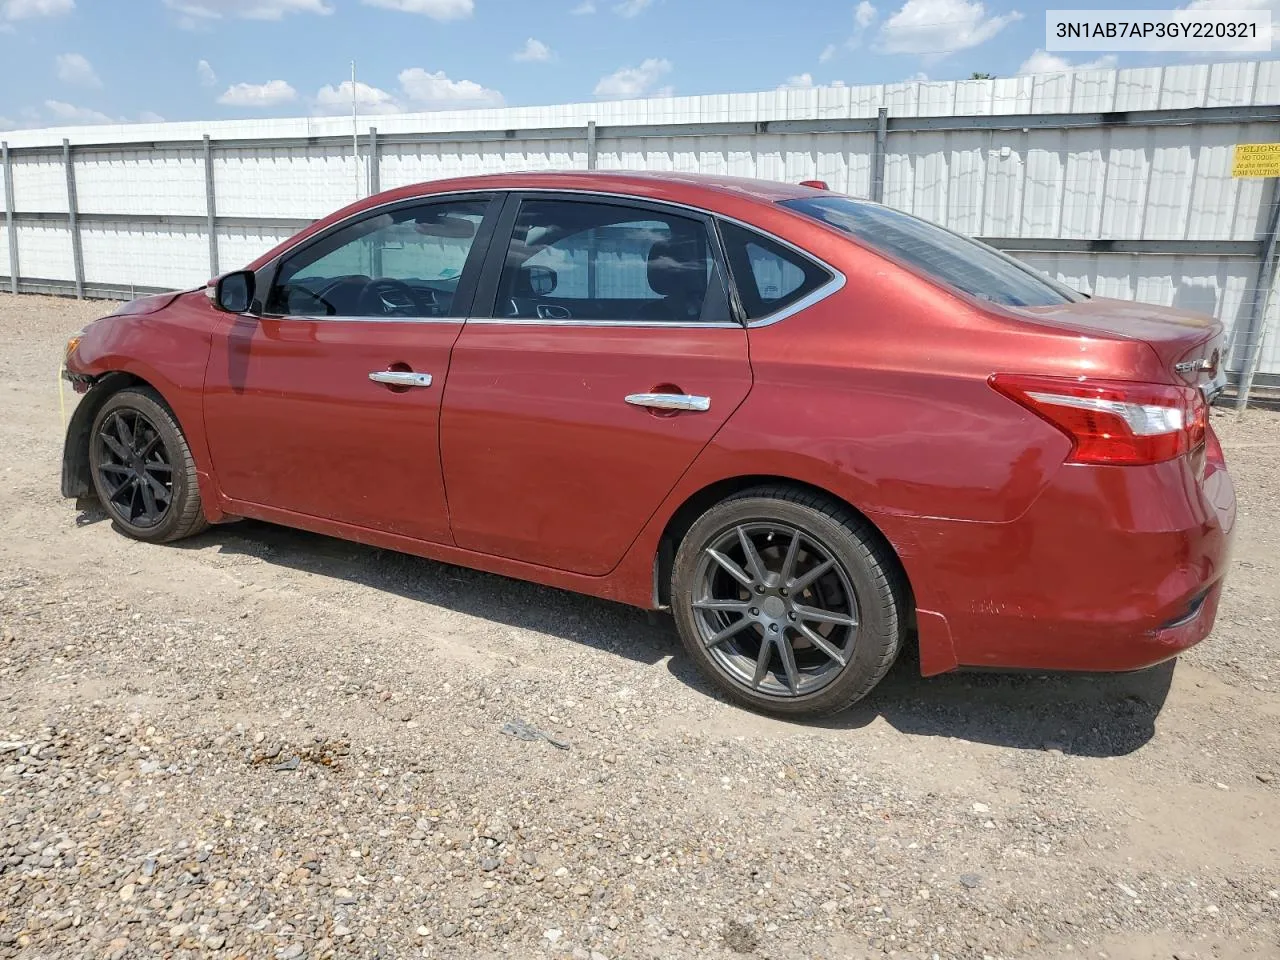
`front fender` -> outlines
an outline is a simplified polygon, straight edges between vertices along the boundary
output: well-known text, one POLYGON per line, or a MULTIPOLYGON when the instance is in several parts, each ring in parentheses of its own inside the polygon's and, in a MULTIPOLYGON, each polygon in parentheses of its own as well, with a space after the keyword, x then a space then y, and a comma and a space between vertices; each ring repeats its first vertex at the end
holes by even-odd
POLYGON ((203 425, 202 393, 211 342, 211 329, 217 318, 203 293, 179 295, 163 306, 146 312, 125 312, 89 325, 65 361, 68 373, 78 381, 92 384, 71 417, 64 445, 62 493, 69 498, 92 494, 93 487, 88 464, 90 435, 94 419, 108 396, 127 386, 144 385, 156 391, 180 425, 195 463, 205 515, 214 523, 221 518, 203 425))

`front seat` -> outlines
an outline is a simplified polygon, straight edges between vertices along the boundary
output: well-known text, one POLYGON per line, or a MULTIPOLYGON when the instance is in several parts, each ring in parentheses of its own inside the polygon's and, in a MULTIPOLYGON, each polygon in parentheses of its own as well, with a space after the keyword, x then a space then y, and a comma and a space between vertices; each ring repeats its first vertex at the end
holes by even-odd
POLYGON ((661 297, 644 303, 639 312, 640 318, 681 322, 695 322, 700 319, 708 285, 707 252, 705 243, 699 237, 665 239, 654 243, 647 256, 647 277, 650 288, 661 297))

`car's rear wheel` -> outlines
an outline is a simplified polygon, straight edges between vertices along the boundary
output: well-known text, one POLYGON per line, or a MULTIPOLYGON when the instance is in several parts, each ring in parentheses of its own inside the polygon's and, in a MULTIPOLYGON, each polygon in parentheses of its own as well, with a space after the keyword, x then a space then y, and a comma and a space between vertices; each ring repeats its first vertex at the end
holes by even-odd
POLYGON ((133 538, 151 542, 167 542, 190 536, 208 527, 202 510, 194 462, 179 424, 157 393, 145 387, 130 387, 110 396, 96 415, 90 437, 89 460, 94 487, 106 512, 121 530, 133 538))
POLYGON ((684 645, 703 673, 736 702, 755 710, 794 717, 825 715, 842 710, 867 694, 889 669, 897 655, 904 630, 906 588, 898 565, 879 535, 853 511, 817 494, 787 487, 762 487, 744 491, 711 507, 690 527, 675 556, 672 579, 672 608, 684 645))

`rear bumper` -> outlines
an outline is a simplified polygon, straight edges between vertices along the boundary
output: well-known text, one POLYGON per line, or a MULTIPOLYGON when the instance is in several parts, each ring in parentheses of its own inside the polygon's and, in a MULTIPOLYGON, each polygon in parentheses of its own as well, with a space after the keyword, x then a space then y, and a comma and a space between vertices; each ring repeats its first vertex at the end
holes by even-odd
POLYGON ((1234 488, 1213 440, 1201 483, 1189 458, 1148 467, 1064 466, 1025 515, 1005 524, 920 519, 904 522, 903 535, 912 548, 904 560, 920 606, 945 620, 950 647, 944 654, 924 647, 934 641, 921 632, 922 663, 928 673, 959 666, 1053 670, 1120 671, 1144 668, 1175 656, 1206 637, 1213 627, 1229 557, 1236 513, 1234 488))

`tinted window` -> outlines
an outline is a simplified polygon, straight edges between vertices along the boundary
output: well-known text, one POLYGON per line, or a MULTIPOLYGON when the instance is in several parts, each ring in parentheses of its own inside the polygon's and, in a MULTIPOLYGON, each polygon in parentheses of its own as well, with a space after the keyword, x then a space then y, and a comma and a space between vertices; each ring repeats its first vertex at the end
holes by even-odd
POLYGON ((1068 288, 1050 281, 1018 261, 986 245, 923 220, 889 208, 844 197, 832 196, 783 201, 783 205, 820 220, 853 236, 871 248, 884 253, 938 280, 976 297, 1006 305, 1042 306, 1079 300, 1080 296, 1068 288))
POLYGON ((641 208, 582 201, 533 199, 521 203, 500 281, 496 312, 499 317, 556 320, 597 320, 642 322, 726 322, 730 320, 724 284, 703 221, 641 208))
POLYGON ((801 299, 820 287, 831 278, 828 272, 806 257, 768 238, 733 223, 721 222, 720 228, 734 281, 745 312, 750 320, 761 319, 801 299))
POLYGON ((454 297, 489 200, 472 199, 397 209, 370 217, 349 225, 308 246, 282 262, 268 299, 266 312, 274 315, 386 317, 455 317, 454 297))

